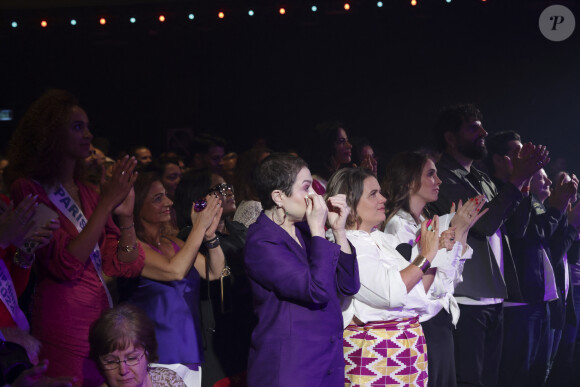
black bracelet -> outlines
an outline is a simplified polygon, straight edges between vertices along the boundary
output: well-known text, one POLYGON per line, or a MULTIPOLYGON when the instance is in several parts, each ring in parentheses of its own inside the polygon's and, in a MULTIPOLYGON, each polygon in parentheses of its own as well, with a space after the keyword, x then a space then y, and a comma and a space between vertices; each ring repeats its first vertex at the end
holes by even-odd
POLYGON ((216 235, 215 237, 210 240, 206 241, 203 242, 206 247, 206 248, 211 249, 215 248, 219 246, 220 246, 220 241, 218 236, 216 235))

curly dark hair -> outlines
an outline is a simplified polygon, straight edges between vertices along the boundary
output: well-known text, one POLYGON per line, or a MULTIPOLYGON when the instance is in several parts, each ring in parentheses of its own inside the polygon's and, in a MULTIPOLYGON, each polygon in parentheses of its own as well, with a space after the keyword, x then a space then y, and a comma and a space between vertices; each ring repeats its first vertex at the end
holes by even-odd
POLYGON ((393 156, 386 168, 385 176, 381 184, 383 193, 387 199, 385 207, 386 217, 385 224, 401 209, 409 213, 411 212, 409 203, 410 199, 411 191, 419 189, 421 184, 422 171, 429 158, 426 154, 415 152, 402 152, 393 156))
POLYGON ((117 350, 123 350, 132 345, 137 348, 143 348, 146 353, 147 363, 156 362, 158 358, 157 350, 158 346, 155 335, 154 322, 140 309, 134 305, 126 304, 122 304, 106 311, 91 325, 89 333, 90 357, 101 369, 101 364, 100 357, 108 354, 117 350))
POLYGON ((256 192, 264 210, 268 210, 276 206, 271 196, 273 190, 280 190, 289 197, 292 193, 292 189, 297 176, 301 169, 308 166, 306 162, 297 156, 287 153, 273 153, 262 161, 258 166, 254 174, 254 184, 256 192))
POLYGON ((442 109, 435 124, 434 133, 435 134, 437 150, 441 152, 445 150, 447 146, 447 142, 445 138, 445 133, 450 132, 457 133, 465 121, 474 119, 480 121, 483 117, 478 108, 472 104, 462 104, 460 105, 449 106, 442 109))
MULTIPOLYGON (((67 91, 58 89, 53 89, 46 92, 30 106, 20 121, 11 139, 8 154, 10 163, 5 172, 5 178, 8 186, 18 178, 33 178, 42 183, 54 183, 56 175, 61 168, 64 157, 64 148, 67 144, 63 140, 67 135, 67 126, 70 121, 74 107, 79 105, 78 101, 74 95, 67 91)), ((77 168, 82 167, 82 163, 77 163, 77 168)), ((76 176, 80 175, 78 170, 76 176)))
POLYGON ((346 222, 346 227, 351 228, 356 225, 357 221, 361 222, 356 212, 356 209, 364 191, 364 181, 370 177, 376 178, 373 173, 367 170, 358 168, 343 168, 334 173, 329 179, 326 192, 324 196, 325 200, 332 196, 339 194, 345 194, 347 203, 351 210, 346 222))

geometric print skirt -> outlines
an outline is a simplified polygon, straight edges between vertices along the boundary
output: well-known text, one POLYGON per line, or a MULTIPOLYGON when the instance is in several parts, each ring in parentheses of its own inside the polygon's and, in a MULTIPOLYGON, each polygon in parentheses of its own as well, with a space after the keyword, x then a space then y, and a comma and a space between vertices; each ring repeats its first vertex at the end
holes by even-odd
POLYGON ((399 386, 426 387, 428 379, 427 362, 427 349, 424 335, 417 317, 381 322, 370 322, 363 326, 349 325, 343 332, 343 350, 345 361, 345 387, 360 387, 399 386))

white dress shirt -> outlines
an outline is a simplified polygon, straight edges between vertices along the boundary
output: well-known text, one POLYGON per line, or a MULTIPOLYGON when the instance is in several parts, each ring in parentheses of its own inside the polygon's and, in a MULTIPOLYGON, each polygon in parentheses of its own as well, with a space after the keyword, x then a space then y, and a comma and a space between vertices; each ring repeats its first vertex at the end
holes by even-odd
POLYGON ((399 272, 411 264, 392 246, 392 242, 388 241, 389 236, 378 230, 369 233, 358 230, 346 230, 347 237, 356 250, 361 287, 356 295, 342 301, 344 328, 348 325, 354 316, 364 323, 375 321, 386 321, 404 318, 412 318, 424 313, 428 300, 421 280, 408 292, 399 272))
MULTIPOLYGON (((449 252, 444 248, 439 250, 430 266, 438 269, 434 281, 427 294, 427 303, 423 312, 420 316, 421 322, 431 319, 443 308, 452 315, 452 321, 455 326, 459 318, 459 308, 453 295, 456 285, 462 281, 462 273, 465 261, 472 257, 473 251, 469 245, 462 256, 463 245, 457 241, 449 252)), ((421 223, 417 223, 409 213, 402 210, 392 217, 387 224, 384 231, 393 247, 397 246, 401 243, 409 243, 412 247, 411 260, 419 254, 419 249, 415 241, 421 230, 421 223)), ((439 216, 439 230, 440 234, 448 229, 450 222, 455 213, 439 216)), ((421 222, 425 220, 421 215, 421 222)))

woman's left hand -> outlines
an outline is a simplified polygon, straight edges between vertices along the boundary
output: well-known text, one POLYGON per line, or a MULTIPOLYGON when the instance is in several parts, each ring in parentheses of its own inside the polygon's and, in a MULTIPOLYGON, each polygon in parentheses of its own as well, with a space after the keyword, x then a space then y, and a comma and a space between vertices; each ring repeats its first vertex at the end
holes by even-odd
POLYGON ((327 199, 327 205, 329 210, 327 219, 330 226, 333 230, 343 230, 345 227, 347 219, 350 213, 350 208, 347 204, 345 194, 338 194, 327 199))
POLYGON ((464 204, 459 200, 456 213, 451 222, 452 225, 456 227, 456 232, 460 235, 466 234, 476 221, 480 219, 488 210, 480 211, 486 202, 486 199, 484 195, 479 195, 470 199, 464 204))

